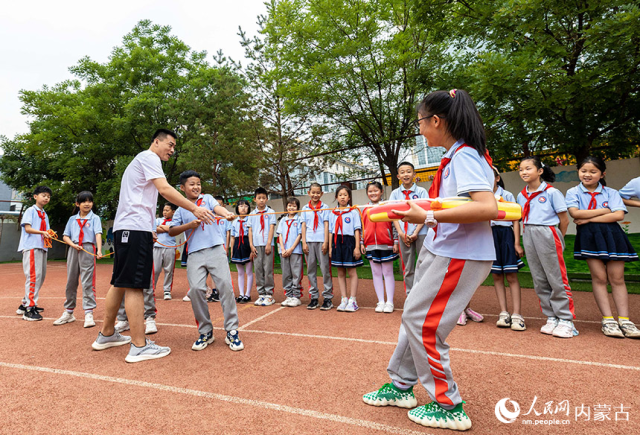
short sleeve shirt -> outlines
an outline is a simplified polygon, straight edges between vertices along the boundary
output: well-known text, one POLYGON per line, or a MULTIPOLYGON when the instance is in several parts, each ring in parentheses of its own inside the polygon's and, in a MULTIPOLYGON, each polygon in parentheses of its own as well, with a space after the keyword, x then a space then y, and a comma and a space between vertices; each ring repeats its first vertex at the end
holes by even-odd
POLYGON ((625 199, 640 198, 640 177, 637 177, 628 182, 619 192, 620 196, 625 199))
MULTIPOLYGON (((595 191, 598 195, 595 195, 596 203, 596 209, 608 208, 613 212, 622 210, 627 214, 627 210, 619 193, 614 189, 597 184, 598 186, 595 191)), ((567 208, 577 208, 581 210, 588 210, 592 197, 587 189, 586 189, 581 182, 579 185, 568 190, 566 194, 566 204, 567 208)))
MULTIPOLYGON (((253 239, 253 246, 266 246, 268 242, 268 238, 271 224, 275 226, 277 222, 275 214, 266 214, 269 213, 274 213, 274 210, 267 206, 265 210, 261 211, 254 209, 248 217, 248 226, 252 229, 253 239), (265 213, 263 222, 261 223, 260 213, 265 213)), ((270 241, 272 247, 274 244, 274 240, 270 241)))
MULTIPOLYGON (((553 226, 559 224, 560 220, 557 213, 567 212, 567 208, 564 196, 559 190, 553 187, 544 190, 548 185, 544 180, 536 191, 541 191, 540 194, 531 200, 529 208, 529 214, 525 225, 532 225, 553 226)), ((517 198, 517 202, 524 208, 527 200, 524 195, 520 192, 517 198)), ((526 189, 528 194, 534 193, 529 191, 527 185, 526 189)))
MULTIPOLYGON (((457 259, 485 261, 490 260, 495 260, 495 249, 490 221, 465 224, 439 223, 436 237, 433 229, 429 229, 428 235, 425 239, 425 246, 435 255, 457 259)), ((470 192, 488 191, 493 193, 494 174, 492 168, 483 157, 474 148, 466 147, 457 150, 465 143, 459 140, 447 152, 444 157, 451 158, 450 162, 443 168, 440 189, 437 195, 441 198, 460 196, 469 197, 470 192)))
MULTIPOLYGON (((168 232, 164 233, 157 234, 158 240, 154 245, 154 247, 165 248, 168 246, 176 246, 176 241, 175 237, 170 236, 168 232), (163 246, 158 243, 159 242, 167 246, 163 246)), ((172 219, 167 220, 163 218, 157 218, 155 222, 155 227, 165 225, 171 226, 172 219)))
MULTIPOLYGON (((184 232, 186 238, 190 238, 187 243, 188 251, 190 253, 220 245, 224 243, 219 230, 215 222, 211 224, 206 224, 203 222, 195 230, 188 230, 184 232), (191 236, 192 231, 194 234, 191 236)), ((197 219, 193 213, 182 208, 178 208, 175 213, 171 222, 172 227, 186 224, 197 219)), ((209 194, 199 196, 198 200, 202 199, 200 206, 212 211, 219 203, 209 194)))
MULTIPOLYGON (((292 217, 286 216, 280 220, 276 232, 281 238, 283 244, 286 250, 290 249, 293 245, 296 239, 302 232, 302 219, 298 216, 292 217)), ((302 250, 301 243, 298 243, 293 251, 294 254, 302 254, 302 250)))
POLYGON ((26 232, 25 225, 29 224, 33 229, 40 230, 42 220, 38 214, 38 211, 43 212, 46 225, 46 230, 50 229, 48 216, 44 210, 39 209, 35 204, 27 209, 23 215, 21 223, 21 235, 18 250, 19 253, 27 250, 36 249, 48 250, 44 245, 43 235, 37 234, 30 234, 26 232))
MULTIPOLYGON (((394 190, 389 197, 389 201, 406 200, 408 193, 409 199, 413 200, 418 199, 422 199, 429 198, 427 190, 423 188, 418 186, 414 183, 409 190, 406 189, 402 186, 394 190)), ((408 223, 407 230, 407 235, 412 235, 417 225, 416 224, 408 223)), ((418 234, 419 235, 427 235, 427 227, 423 226, 418 234)), ((401 225, 405 225, 402 222, 401 225)))
MULTIPOLYGON (((338 235, 346 235, 355 236, 355 230, 362 230, 362 225, 360 217, 358 211, 354 210, 350 211, 342 214, 342 231, 338 230, 338 235)), ((329 219, 330 233, 335 234, 336 228, 336 224, 338 217, 339 210, 336 210, 336 213, 332 212, 329 219)))
POLYGON ((238 238, 241 236, 248 237, 249 230, 247 224, 247 217, 243 218, 236 218, 231 224, 230 229, 232 237, 238 238), (242 221, 242 235, 240 232, 240 225, 242 221))
MULTIPOLYGON (((510 192, 503 189, 499 185, 495 193, 496 198, 498 199, 501 197, 504 201, 511 202, 515 203, 516 201, 514 195, 510 192)), ((491 226, 500 226, 513 227, 513 221, 495 221, 491 220, 491 226)))
POLYGON ((153 232, 158 193, 157 189, 153 183, 153 179, 165 178, 159 156, 150 150, 146 150, 136 156, 126 169, 122 178, 119 198, 119 202, 113 227, 113 231, 129 230, 153 232))
POLYGON ((91 211, 84 218, 80 218, 79 213, 70 217, 65 227, 63 235, 69 237, 75 244, 79 243, 80 229, 82 224, 83 238, 83 244, 86 243, 96 244, 96 234, 102 234, 102 224, 100 218, 91 211))
MULTIPOLYGON (((329 214, 332 212, 325 210, 316 212, 310 211, 312 209, 308 204, 302 207, 301 222, 305 224, 306 228, 306 242, 324 242, 324 222, 329 221, 329 214), (317 227, 315 225, 315 220, 316 214, 318 218, 317 227)), ((325 209, 329 207, 325 203, 321 202, 319 204, 320 209, 325 209)))

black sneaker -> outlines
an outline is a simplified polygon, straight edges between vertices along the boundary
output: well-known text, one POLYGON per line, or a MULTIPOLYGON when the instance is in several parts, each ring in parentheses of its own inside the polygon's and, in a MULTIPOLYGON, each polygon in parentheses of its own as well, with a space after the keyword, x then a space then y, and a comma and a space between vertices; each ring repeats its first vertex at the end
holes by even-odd
POLYGON ((251 297, 248 295, 246 295, 242 297, 242 299, 241 303, 245 304, 246 303, 250 302, 251 301, 251 297))
POLYGON ((26 312, 27 310, 28 309, 21 304, 20 303, 19 307, 16 312, 17 315, 24 315, 26 312))
POLYGON ((207 298, 207 302, 219 302, 219 294, 217 290, 218 289, 212 289, 211 295, 207 298))
POLYGON ((323 303, 320 309, 321 310, 328 311, 326 310, 331 310, 333 307, 334 306, 331 299, 324 299, 323 303))
POLYGON ((23 316, 23 320, 32 321, 39 321, 43 320, 43 318, 37 311, 35 307, 32 307, 28 309, 27 310, 23 316))
POLYGON ((44 310, 45 309, 36 305, 35 308, 37 312, 43 312, 44 310))
POLYGON ((318 303, 318 299, 316 298, 313 299, 312 298, 309 304, 308 303, 307 309, 312 310, 316 309, 317 308, 319 304, 318 303))

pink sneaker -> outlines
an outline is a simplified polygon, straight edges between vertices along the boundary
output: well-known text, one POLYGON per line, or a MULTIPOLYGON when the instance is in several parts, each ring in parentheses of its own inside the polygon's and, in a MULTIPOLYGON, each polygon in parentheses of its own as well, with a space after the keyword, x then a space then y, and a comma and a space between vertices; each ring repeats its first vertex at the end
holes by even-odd
POLYGON ((463 311, 460 316, 457 322, 457 325, 464 326, 466 325, 467 321, 467 314, 463 311))
POLYGON ((465 312, 469 319, 470 319, 475 322, 482 322, 484 319, 484 317, 470 308, 468 308, 463 312, 465 312))

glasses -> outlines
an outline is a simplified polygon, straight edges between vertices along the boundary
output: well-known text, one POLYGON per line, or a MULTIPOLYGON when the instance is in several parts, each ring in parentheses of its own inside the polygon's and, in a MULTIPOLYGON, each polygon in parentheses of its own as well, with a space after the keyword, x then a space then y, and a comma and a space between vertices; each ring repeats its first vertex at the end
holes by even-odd
POLYGON ((431 117, 436 116, 435 114, 433 115, 431 115, 420 118, 417 120, 413 122, 413 124, 415 127, 419 127, 419 125, 420 121, 431 118, 431 117))

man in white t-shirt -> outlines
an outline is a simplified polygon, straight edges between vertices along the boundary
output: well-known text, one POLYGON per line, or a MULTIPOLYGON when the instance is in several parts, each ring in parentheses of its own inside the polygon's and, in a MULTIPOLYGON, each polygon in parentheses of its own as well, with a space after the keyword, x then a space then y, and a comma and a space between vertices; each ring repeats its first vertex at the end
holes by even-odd
POLYGON ((158 192, 170 202, 191 212, 199 219, 208 224, 212 223, 214 216, 212 212, 189 201, 168 183, 162 169, 161 161, 168 161, 174 152, 176 141, 176 134, 170 130, 160 129, 155 132, 149 149, 138 154, 128 166, 122 178, 118 207, 113 227, 115 253, 111 287, 107 293, 105 307, 105 318, 102 330, 92 346, 93 350, 102 350, 131 343, 130 350, 124 361, 131 363, 168 356, 171 348, 159 346, 145 338, 144 329, 144 308, 143 289, 150 286, 153 261, 153 234, 158 192), (117 312, 123 298, 132 336, 123 336, 114 330, 117 312))

